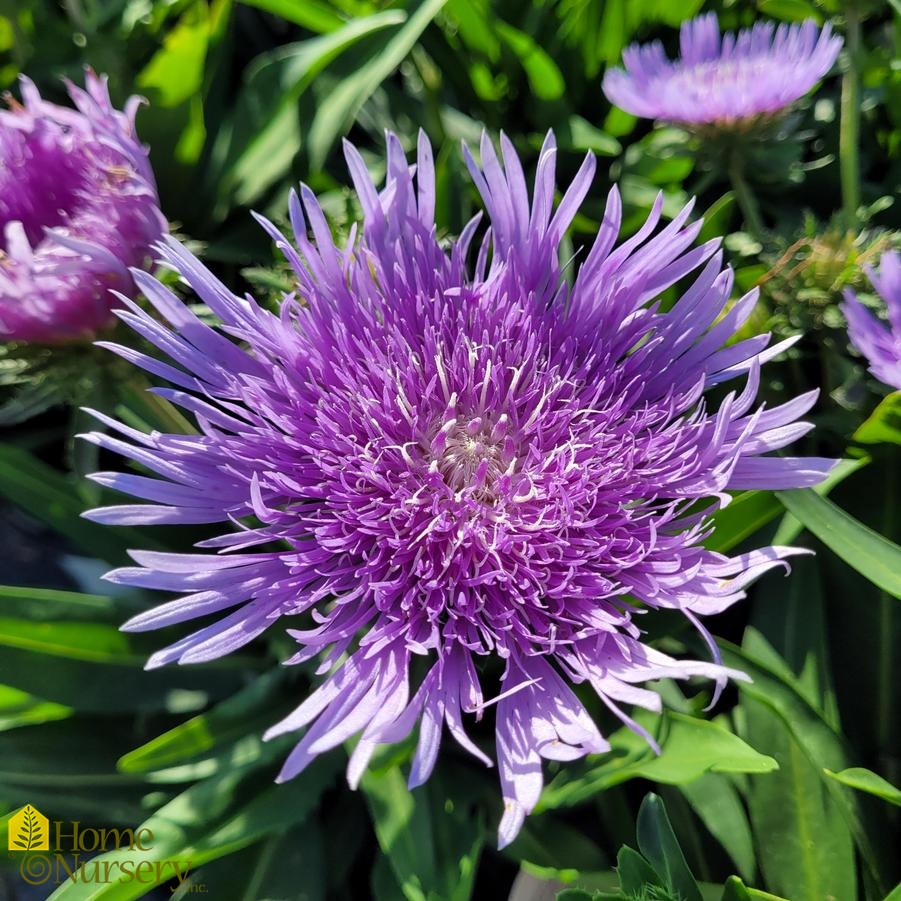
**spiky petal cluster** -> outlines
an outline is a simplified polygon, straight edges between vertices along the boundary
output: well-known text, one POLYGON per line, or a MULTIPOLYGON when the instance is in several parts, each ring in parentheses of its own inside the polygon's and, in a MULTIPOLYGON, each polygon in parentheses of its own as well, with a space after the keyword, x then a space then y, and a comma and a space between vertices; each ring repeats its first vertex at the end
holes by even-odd
POLYGON ((610 102, 634 115, 690 126, 709 125, 721 128, 740 128, 763 117, 774 115, 805 95, 830 70, 841 48, 842 38, 832 35, 829 23, 821 31, 813 21, 776 27, 770 22, 759 22, 749 29, 721 36, 715 13, 705 14, 683 24, 680 31, 680 59, 669 61, 660 42, 629 46, 623 53, 624 69, 616 68, 606 71, 602 87, 610 102))
POLYGON ((842 309, 848 321, 849 335, 854 346, 868 360, 870 371, 883 382, 901 391, 901 256, 895 251, 888 251, 881 257, 879 270, 866 269, 875 290, 886 303, 888 315, 888 325, 881 323, 863 304, 852 290, 846 290, 842 309))
POLYGON ((605 750, 608 745, 570 685, 585 682, 627 723, 621 703, 660 709, 659 695, 637 684, 662 677, 727 676, 716 663, 673 660, 642 643, 639 612, 679 610, 694 623, 740 599, 748 582, 786 558, 792 549, 768 548, 732 558, 704 549, 708 511, 727 502, 729 489, 786 488, 817 483, 831 463, 770 455, 810 428, 796 419, 814 403, 814 392, 773 409, 754 408, 760 364, 781 350, 762 335, 725 345, 750 314, 756 295, 747 295, 724 312, 733 283, 714 241, 694 247, 700 224, 689 222, 690 207, 661 229, 659 201, 640 232, 616 247, 622 210, 617 190, 610 192, 601 229, 569 286, 557 261, 562 237, 590 187, 595 163, 589 156, 554 212, 556 146, 550 135, 541 152, 532 195, 512 144, 502 137, 502 157, 483 139, 480 168, 466 151, 468 167, 492 223, 469 265, 477 218, 447 247, 436 235, 434 170, 430 145, 421 137, 414 174, 396 137, 388 137, 387 185, 379 193, 354 148, 345 151, 365 220, 336 248, 319 204, 307 187, 289 206, 296 246, 261 220, 294 269, 298 290, 284 298, 279 316, 233 294, 180 245, 169 241, 162 256, 224 323, 218 332, 200 321, 173 293, 143 272, 135 275, 159 319, 130 304, 120 317, 172 359, 169 364, 118 346, 117 352, 178 387, 159 392, 197 416, 199 435, 145 434, 102 417, 124 440, 99 432, 91 440, 136 462, 158 477, 100 472, 96 481, 151 502, 92 511, 93 519, 114 524, 225 522, 230 528, 192 554, 134 553, 138 565, 110 574, 119 583, 178 593, 179 597, 136 617, 125 628, 143 631, 203 617, 216 620, 154 655, 148 665, 209 660, 237 649, 287 614, 309 614, 311 628, 291 633, 301 646, 295 662, 321 656, 325 682, 270 735, 307 729, 280 778, 296 776, 317 755, 361 732, 348 769, 355 785, 376 745, 400 740, 420 723, 410 783, 421 784, 435 764, 443 729, 486 764, 490 758, 464 732, 464 714, 480 714, 496 698, 496 751, 506 808, 500 828, 502 844, 511 841, 541 792, 541 759, 565 760, 605 750), (706 388, 743 376, 747 381, 712 410, 703 399, 706 388), (658 304, 660 294, 694 271, 695 282, 667 312, 658 304))
POLYGON ((113 109, 105 80, 87 70, 85 91, 70 83, 67 89, 77 109, 65 108, 43 100, 34 84, 23 76, 20 83, 23 105, 13 101, 9 110, 0 110, 0 340, 51 343, 89 337, 112 321, 113 290, 131 294, 134 285, 128 267, 143 266, 151 257, 151 247, 168 228, 159 208, 154 179, 145 150, 135 136, 134 120, 140 98, 130 98, 123 112, 113 109))

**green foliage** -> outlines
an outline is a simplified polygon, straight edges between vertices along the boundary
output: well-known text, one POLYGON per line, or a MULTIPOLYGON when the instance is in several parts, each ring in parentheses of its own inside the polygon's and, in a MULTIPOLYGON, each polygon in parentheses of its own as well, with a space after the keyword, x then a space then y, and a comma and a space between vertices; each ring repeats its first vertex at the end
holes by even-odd
MULTIPOLYGON (((148 97, 136 124, 150 151, 164 210, 178 233, 239 293, 248 287, 270 306, 295 283, 248 215, 251 208, 285 223, 287 194, 302 179, 318 193, 335 234, 345 234, 357 215, 339 150, 343 136, 356 142, 376 181, 383 176, 383 131, 392 129, 411 150, 422 127, 435 147, 437 212, 442 228, 457 233, 478 206, 463 172, 459 143, 504 130, 533 174, 546 130, 556 132, 561 183, 593 151, 599 175, 567 238, 574 260, 598 231, 609 184, 620 185, 626 234, 636 231, 661 191, 666 217, 695 195, 705 218, 698 240, 723 237, 739 293, 759 287, 763 299, 744 329, 804 338, 761 373, 768 408, 813 387, 821 390, 801 452, 844 457, 824 485, 805 491, 741 491, 713 517, 707 548, 730 555, 771 544, 808 544, 818 556, 794 559, 791 579, 769 576, 729 613, 709 620, 727 665, 748 675, 708 714, 703 686, 657 685, 668 706, 663 715, 628 711, 660 744, 661 755, 601 706, 584 685, 576 689, 612 745, 610 753, 546 768, 546 789, 516 842, 498 854, 493 835, 502 808, 496 777, 445 744, 432 780, 411 792, 406 785, 413 739, 379 753, 354 794, 338 775, 344 756, 335 750, 285 786, 272 783, 293 737, 265 743, 261 734, 306 698, 315 678, 305 666, 282 668, 293 644, 280 633, 264 637, 239 654, 209 665, 143 670, 150 651, 185 634, 177 627, 152 638, 120 632, 120 624, 155 600, 98 581, 105 568, 127 564, 129 548, 183 549, 210 536, 203 528, 110 528, 80 516, 115 497, 84 478, 105 456, 73 435, 100 426, 78 407, 89 405, 140 429, 191 433, 192 419, 149 389, 149 380, 95 347, 7 348, 0 351, 0 493, 11 542, 0 586, 0 823, 28 804, 49 816, 99 828, 151 828, 154 860, 191 861, 186 880, 160 878, 159 895, 281 901, 506 899, 518 874, 566 901, 900 901, 901 696, 895 663, 901 634, 901 525, 896 457, 901 439, 901 392, 885 396, 848 345, 839 301, 849 286, 880 316, 864 270, 899 241, 901 225, 901 3, 825 0, 533 0, 0 0, 0 88, 16 93, 17 75, 26 72, 49 98, 63 99, 59 75, 78 79, 85 63, 109 74, 116 104, 135 92, 148 97), (746 176, 767 228, 754 234, 726 172, 728 144, 702 147, 696 134, 642 122, 606 103, 599 82, 630 42, 660 39, 672 50, 682 21, 709 9, 730 29, 766 16, 776 21, 829 20, 843 34, 859 21, 862 43, 838 68, 859 67, 861 204, 849 223, 839 187, 841 92, 838 73, 751 148, 746 176)), ((52 898, 137 899, 154 885, 65 883, 52 898)), ((705 651, 675 618, 649 636, 668 652, 697 656, 705 651)), ((0 859, 0 896, 19 895, 19 860, 0 859)), ((472 734, 491 752, 491 709, 472 734)), ((100 862, 124 863, 128 850, 103 853, 100 862)))

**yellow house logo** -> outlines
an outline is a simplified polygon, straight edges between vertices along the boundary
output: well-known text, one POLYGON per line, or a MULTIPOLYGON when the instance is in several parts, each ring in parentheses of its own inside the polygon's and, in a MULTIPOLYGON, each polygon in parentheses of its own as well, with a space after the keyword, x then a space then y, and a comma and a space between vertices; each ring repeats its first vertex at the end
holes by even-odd
MULTIPOLYGON (((147 887, 175 882, 182 893, 192 892, 205 893, 206 887, 189 876, 193 861, 157 857, 154 852, 152 829, 145 827, 134 829, 85 828, 80 821, 65 822, 56 820, 51 822, 29 803, 8 820, 8 847, 10 859, 21 855, 19 871, 23 879, 31 885, 78 883, 102 885, 137 883, 147 887)), ((169 891, 177 891, 173 884, 169 891)))
POLYGON ((26 805, 20 812, 9 819, 8 826, 8 851, 44 851, 49 850, 49 840, 50 836, 48 819, 30 805, 26 805))

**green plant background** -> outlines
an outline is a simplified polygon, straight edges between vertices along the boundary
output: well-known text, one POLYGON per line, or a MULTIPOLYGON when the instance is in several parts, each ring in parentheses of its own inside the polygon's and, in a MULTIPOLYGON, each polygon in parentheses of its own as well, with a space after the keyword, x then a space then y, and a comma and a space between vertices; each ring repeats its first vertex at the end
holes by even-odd
MULTIPOLYGON (((117 626, 152 600, 138 591, 114 592, 97 577, 132 547, 186 547, 191 529, 110 529, 78 518, 104 494, 82 476, 97 465, 89 447, 71 438, 88 424, 76 405, 89 402, 142 427, 181 431, 191 426, 128 370, 98 350, 8 353, 0 362, 3 395, 0 481, 6 546, 0 592, 0 818, 31 804, 50 818, 101 826, 152 828, 155 859, 191 859, 191 877, 175 894, 160 886, 156 897, 184 898, 193 884, 215 899, 430 899, 502 899, 526 878, 569 889, 566 898, 605 897, 812 901, 901 898, 901 706, 894 660, 901 635, 901 517, 897 517, 901 401, 873 380, 848 344, 837 302, 845 285, 867 289, 861 266, 898 241, 901 167, 901 3, 792 0, 430 0, 388 3, 351 0, 0 0, 0 87, 15 92, 17 75, 26 72, 52 99, 64 100, 60 75, 79 81, 85 63, 108 75, 117 104, 136 91, 149 99, 138 118, 172 227, 234 287, 273 304, 290 279, 248 211, 256 209, 284 225, 288 191, 302 179, 320 195, 334 230, 342 234, 358 214, 340 152, 341 136, 350 136, 378 177, 385 129, 398 133, 409 149, 421 127, 436 146, 437 222, 454 234, 477 208, 458 145, 504 130, 531 169, 546 130, 558 135, 561 176, 573 175, 587 150, 600 158, 597 181, 569 236, 574 252, 597 230, 607 189, 615 180, 623 193, 625 232, 635 231, 661 190, 667 216, 695 195, 707 221, 702 237, 722 235, 741 290, 763 288, 752 328, 805 336, 770 372, 763 391, 770 401, 819 386, 815 431, 802 450, 845 458, 831 482, 815 492, 743 493, 720 516, 711 544, 721 551, 795 541, 818 552, 796 563, 790 579, 768 576, 739 608, 711 621, 728 663, 752 675, 708 714, 709 685, 661 685, 668 711, 642 720, 664 746, 661 758, 591 706, 614 746, 610 754, 547 769, 547 789, 516 843, 499 854, 493 840, 501 805, 495 778, 446 744, 434 778, 412 794, 404 786, 409 744, 380 752, 357 793, 343 783, 344 752, 329 753, 297 780, 279 787, 271 782, 292 739, 264 744, 259 736, 309 691, 311 669, 280 667, 292 644, 279 632, 216 664, 143 672, 145 658, 168 637, 122 635, 117 626), (610 107, 599 88, 603 72, 632 40, 660 39, 673 50, 681 21, 711 9, 728 30, 762 19, 831 21, 840 33, 860 27, 861 43, 794 113, 792 137, 756 145, 749 177, 769 233, 750 234, 715 152, 701 153, 680 130, 653 126, 610 107), (860 205, 843 193, 839 161, 842 70, 858 75, 860 205)), ((145 885, 66 885, 52 897, 69 900, 138 898, 145 885)), ((0 898, 45 898, 51 888, 26 889, 16 860, 1 858, 0 898)), ((653 627, 661 648, 702 654, 680 622, 660 616, 653 627)), ((490 745, 490 722, 475 735, 490 745)))

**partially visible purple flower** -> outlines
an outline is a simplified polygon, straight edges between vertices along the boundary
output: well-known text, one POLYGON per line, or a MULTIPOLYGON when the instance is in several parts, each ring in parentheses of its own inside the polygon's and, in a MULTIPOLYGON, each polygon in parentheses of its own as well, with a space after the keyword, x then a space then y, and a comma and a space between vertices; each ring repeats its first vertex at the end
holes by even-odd
POLYGON ((128 267, 142 267, 151 259, 151 246, 168 230, 160 210, 154 179, 145 150, 136 137, 133 120, 141 99, 132 97, 121 112, 112 107, 105 79, 87 70, 85 91, 68 82, 68 90, 77 110, 44 101, 32 81, 21 77, 22 106, 13 100, 10 109, 0 111, 0 309, 0 340, 53 343, 89 337, 112 322, 113 290, 133 294, 134 284, 128 267))
POLYGON ((615 68, 606 71, 602 88, 611 103, 634 115, 689 126, 715 126, 723 129, 740 127, 777 113, 805 95, 830 70, 841 48, 842 38, 832 35, 829 23, 821 31, 813 21, 776 27, 770 22, 756 23, 753 28, 721 36, 715 13, 705 14, 683 24, 680 31, 680 58, 670 62, 660 42, 629 46, 623 53, 625 69, 615 68))
POLYGON ((752 313, 755 292, 728 307, 733 281, 714 240, 694 247, 702 223, 690 221, 691 205, 660 230, 661 200, 639 232, 619 245, 621 197, 611 190, 600 231, 569 285, 559 264, 561 240, 591 185, 595 161, 589 156, 554 211, 556 150, 552 135, 543 144, 531 197, 517 152, 504 136, 500 159, 485 136, 479 167, 466 150, 467 165, 492 223, 470 264, 479 216, 448 247, 437 238, 432 148, 421 136, 414 174, 396 137, 388 136, 387 186, 379 193, 354 147, 344 149, 365 219, 342 247, 336 246, 315 195, 305 186, 289 203, 295 245, 265 220, 259 220, 292 265, 297 284, 276 315, 233 293, 174 240, 161 247, 162 256, 224 323, 218 331, 201 322, 171 291, 143 272, 134 276, 159 318, 129 302, 119 316, 170 358, 170 364, 118 345, 114 351, 178 387, 158 392, 197 416, 199 435, 147 434, 97 414, 121 439, 103 431, 88 436, 95 444, 126 456, 156 476, 98 472, 96 482, 150 502, 92 510, 91 519, 114 524, 223 523, 229 528, 191 554, 133 552, 137 565, 110 573, 113 582, 176 593, 177 598, 133 618, 124 628, 140 632, 204 617, 206 625, 151 657, 148 666, 209 660, 242 647, 285 615, 308 614, 311 627, 290 632, 301 647, 292 663, 319 657, 324 683, 268 736, 307 729, 279 777, 296 777, 316 756, 359 734, 347 775, 355 786, 377 745, 401 740, 419 723, 411 786, 430 777, 444 730, 486 765, 491 759, 464 731, 465 714, 479 718, 496 699, 496 751, 504 800, 500 843, 511 842, 539 797, 543 759, 569 760, 610 747, 570 685, 588 684, 611 711, 640 732, 622 704, 660 710, 660 696, 639 684, 659 678, 730 677, 698 617, 719 612, 744 596, 746 585, 796 551, 773 546, 731 558, 704 548, 712 511, 728 503, 730 490, 808 486, 821 481, 832 461, 772 455, 811 428, 797 419, 815 403, 816 391, 769 410, 755 404, 761 364, 783 350, 763 335, 727 343, 752 313), (679 611, 709 639, 715 662, 677 661, 643 643, 640 621, 657 610, 679 611), (659 296, 693 272, 696 279, 675 304, 662 309, 659 296), (738 377, 746 383, 711 406, 704 391, 738 377))
POLYGON ((841 307, 848 321, 848 331, 853 345, 869 362, 870 371, 883 382, 901 391, 901 256, 895 251, 887 251, 881 258, 878 272, 867 267, 867 273, 875 290, 886 303, 889 321, 887 325, 881 322, 870 312, 850 289, 845 291, 845 301, 841 307))

